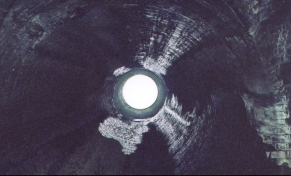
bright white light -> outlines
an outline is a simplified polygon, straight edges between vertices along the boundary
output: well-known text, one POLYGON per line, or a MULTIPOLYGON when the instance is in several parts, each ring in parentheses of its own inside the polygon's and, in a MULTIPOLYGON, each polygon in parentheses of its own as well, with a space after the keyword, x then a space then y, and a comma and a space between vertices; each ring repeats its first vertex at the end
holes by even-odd
POLYGON ((143 75, 139 74, 141 75, 136 75, 129 78, 125 83, 123 87, 122 93, 123 97, 127 104, 133 108, 138 109, 144 109, 149 107, 156 101, 158 94, 158 88, 154 80, 147 76, 143 75))

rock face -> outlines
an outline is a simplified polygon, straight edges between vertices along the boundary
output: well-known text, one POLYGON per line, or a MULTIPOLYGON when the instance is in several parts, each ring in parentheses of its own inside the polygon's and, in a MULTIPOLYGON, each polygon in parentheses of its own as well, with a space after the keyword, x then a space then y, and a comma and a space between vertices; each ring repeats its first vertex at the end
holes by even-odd
POLYGON ((43 1, 35 0, 23 1, 1 0, 0 5, 0 157, 0 174, 278 174, 281 168, 291 167, 289 102, 290 93, 291 1, 248 1, 240 0, 204 1, 119 1, 49 0, 43 1), (143 67, 162 75, 169 90, 168 108, 163 116, 153 123, 148 123, 146 129, 130 156, 122 154, 122 147, 117 141, 103 137, 98 128, 105 119, 115 113, 111 101, 111 91, 114 87, 114 75, 122 74, 126 68, 143 67), (119 68, 124 68, 117 72, 113 72, 119 68))

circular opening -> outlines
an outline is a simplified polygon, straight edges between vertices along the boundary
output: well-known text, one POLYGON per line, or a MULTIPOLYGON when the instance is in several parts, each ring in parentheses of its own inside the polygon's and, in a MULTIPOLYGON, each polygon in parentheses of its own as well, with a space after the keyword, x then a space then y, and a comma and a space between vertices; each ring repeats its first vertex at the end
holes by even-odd
POLYGON ((140 68, 135 68, 127 72, 122 75, 118 76, 114 89, 113 100, 114 107, 116 108, 116 113, 122 115, 122 119, 123 118, 127 120, 138 119, 143 119, 153 117, 163 106, 168 92, 165 84, 162 78, 158 75, 152 71, 140 68))
POLYGON ((123 97, 126 103, 133 108, 138 109, 145 109, 153 105, 155 102, 158 96, 158 89, 157 85, 153 79, 148 76, 139 74, 140 75, 135 75, 131 77, 127 80, 126 81, 123 87, 122 92, 123 97))

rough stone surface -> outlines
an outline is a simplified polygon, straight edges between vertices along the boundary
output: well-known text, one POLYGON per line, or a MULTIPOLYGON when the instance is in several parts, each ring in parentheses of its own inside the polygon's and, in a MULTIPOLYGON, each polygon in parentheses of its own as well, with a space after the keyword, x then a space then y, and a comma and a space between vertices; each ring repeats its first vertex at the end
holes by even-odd
POLYGON ((290 120, 288 112, 290 107, 290 32, 291 2, 274 0, 267 1, 231 0, 214 1, 210 0, 161 1, 109 0, 100 1, 82 0, 26 0, 0 0, 0 164, 0 174, 281 174, 290 172, 284 163, 290 164, 289 142, 290 138, 290 120), (174 99, 168 99, 169 103, 162 118, 148 125, 149 131, 143 134, 142 140, 133 154, 129 156, 122 154, 122 147, 118 141, 103 137, 98 130, 99 125, 114 112, 110 97, 114 71, 121 67, 126 68, 115 74, 121 74, 128 68, 143 67, 151 70, 163 76, 169 90, 169 95, 175 94, 174 99))

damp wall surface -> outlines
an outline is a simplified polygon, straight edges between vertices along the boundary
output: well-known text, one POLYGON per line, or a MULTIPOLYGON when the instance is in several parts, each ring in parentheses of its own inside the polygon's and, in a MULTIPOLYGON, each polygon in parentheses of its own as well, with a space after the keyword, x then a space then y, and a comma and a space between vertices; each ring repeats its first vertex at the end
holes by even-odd
POLYGON ((290 25, 291 5, 289 1, 237 1, 233 0, 215 1, 85 1, 78 0, 66 1, 9 1, 1 0, 0 5, 0 157, 0 173, 5 174, 278 174, 283 171, 274 160, 266 157, 266 151, 274 150, 273 146, 265 143, 255 127, 250 122, 254 117, 252 109, 274 104, 277 96, 289 97, 290 69, 290 25), (151 125, 149 132, 144 134, 143 140, 134 154, 127 156, 122 153, 120 144, 114 140, 105 138, 98 132, 98 126, 109 114, 110 104, 104 107, 108 94, 104 93, 111 88, 109 83, 115 70, 121 66, 155 68, 160 70, 170 93, 175 94, 183 107, 182 112, 192 111, 196 106, 196 115, 202 115, 209 106, 213 109, 196 135, 186 134, 187 143, 185 153, 179 162, 175 162, 174 154, 167 151, 171 147, 166 134, 168 130, 151 125), (160 61, 158 65, 150 65, 151 61, 144 58, 160 61), (249 102, 241 98, 247 94, 249 102), (254 98, 255 104, 250 103, 254 98))

